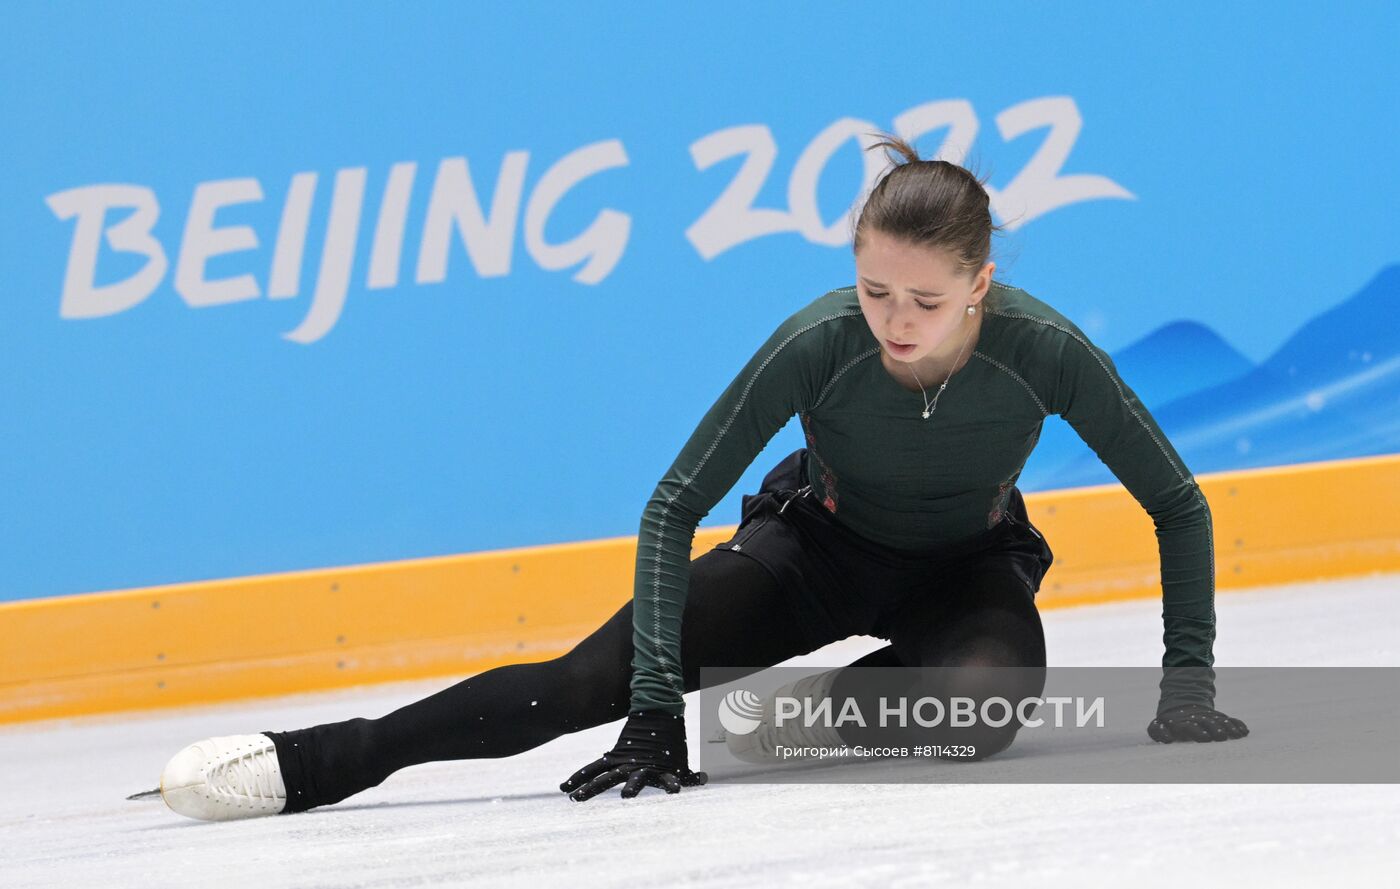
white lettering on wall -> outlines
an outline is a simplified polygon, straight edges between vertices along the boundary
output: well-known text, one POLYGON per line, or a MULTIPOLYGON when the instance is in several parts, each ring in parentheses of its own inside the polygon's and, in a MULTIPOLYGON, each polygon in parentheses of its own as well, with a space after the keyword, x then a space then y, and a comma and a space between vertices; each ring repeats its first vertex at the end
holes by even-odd
POLYGON ((252 273, 214 281, 205 279, 205 264, 210 257, 254 249, 259 245, 255 231, 249 226, 214 227, 215 213, 222 207, 261 201, 263 193, 259 182, 251 177, 199 183, 196 187, 187 218, 176 268, 175 289, 191 307, 213 306, 257 298, 261 294, 252 273))
POLYGON ((298 296, 305 242, 318 176, 316 172, 303 172, 293 176, 283 208, 268 282, 268 297, 273 300, 298 296))
POLYGON ((379 289, 397 286, 401 254, 410 196, 417 169, 416 162, 401 162, 393 165, 385 188, 373 239, 367 289, 379 289))
POLYGON ((1100 199, 1134 199, 1135 195, 1108 178, 1094 174, 1058 175, 1069 155, 1082 127, 1082 119, 1072 97, 1048 97, 1022 103, 1004 111, 995 118, 1003 139, 1009 141, 1035 129, 1049 128, 1045 140, 1020 172, 999 193, 989 188, 997 214, 1008 220, 1007 229, 1012 230, 1055 209, 1074 203, 1100 199))
POLYGON ((367 172, 365 168, 341 169, 337 174, 334 187, 328 227, 311 308, 303 322, 294 330, 284 335, 285 339, 304 344, 314 342, 326 334, 339 318, 345 302, 358 235, 359 223, 367 172))
POLYGON ((64 319, 94 318, 119 313, 140 303, 154 291, 166 273, 168 262, 163 247, 150 233, 161 212, 154 192, 146 187, 121 184, 103 184, 75 188, 49 195, 45 202, 61 221, 77 217, 64 276, 59 315, 64 319), (113 251, 136 253, 147 257, 147 261, 138 272, 122 281, 102 286, 96 285, 96 270, 106 210, 129 207, 135 210, 129 217, 105 230, 107 244, 113 251))
MULTIPOLYGON (((601 208, 583 231, 567 241, 552 244, 544 237, 551 216, 573 188, 593 176, 631 165, 622 141, 610 138, 578 147, 550 165, 526 199, 527 150, 509 151, 501 159, 486 211, 466 156, 441 158, 427 192, 413 283, 444 283, 455 244, 460 243, 477 277, 509 276, 522 202, 524 247, 538 268, 554 272, 574 267, 573 281, 598 285, 617 268, 630 238, 632 215, 610 207, 601 208)), ((724 128, 693 141, 688 151, 700 172, 734 156, 744 158, 728 184, 683 234, 705 261, 752 240, 792 232, 817 245, 849 245, 852 219, 889 161, 883 152, 869 150, 879 126, 862 118, 841 117, 818 132, 799 153, 787 178, 786 207, 754 206, 777 162, 779 148, 766 124, 724 128), (829 163, 851 141, 861 149, 861 188, 831 221, 822 219, 818 189, 829 163)), ((133 184, 96 184, 53 193, 45 200, 59 221, 75 220, 59 304, 61 319, 93 318, 115 314, 140 304, 160 286, 168 269, 166 251, 153 231, 161 210, 153 190, 133 184), (121 281, 98 286, 95 279, 105 240, 108 251, 146 256, 142 269, 121 281), (107 226, 108 211, 131 210, 121 221, 107 226)), ((1040 128, 1046 136, 1023 169, 1001 190, 987 186, 993 212, 1010 231, 1068 204, 1101 199, 1135 199, 1134 195, 1105 176, 1061 173, 1083 126, 1079 110, 1071 97, 1054 95, 1017 104, 995 117, 1002 140, 1011 141, 1040 128)), ((263 188, 256 178, 197 182, 183 224, 173 288, 190 307, 201 308, 260 298, 253 271, 210 281, 205 270, 210 258, 255 251, 260 241, 252 225, 216 225, 218 210, 263 201, 263 188)), ((285 338, 303 345, 317 341, 332 330, 342 315, 352 282, 369 171, 359 166, 336 171, 316 282, 304 318, 285 338)), ((418 168, 416 161, 400 161, 388 169, 370 243, 365 288, 372 290, 398 287, 418 168)), ((283 202, 267 278, 267 299, 298 298, 305 251, 320 173, 308 170, 293 175, 283 202)), ((941 144, 928 157, 961 164, 980 132, 978 117, 968 100, 950 99, 919 104, 895 116, 892 131, 909 141, 945 129, 941 144)))
POLYGON ((855 211, 858 198, 854 199, 846 212, 828 226, 822 223, 818 205, 818 185, 823 169, 842 144, 854 137, 862 149, 863 174, 862 195, 870 190, 881 172, 886 168, 887 162, 880 152, 867 152, 863 149, 877 141, 869 135, 878 129, 873 123, 853 118, 842 118, 827 127, 806 146, 793 169, 788 185, 788 203, 798 231, 811 242, 831 246, 839 246, 850 242, 851 213, 855 211))
POLYGON ((721 130, 701 138, 689 147, 696 168, 702 171, 727 158, 742 154, 746 157, 737 174, 710 207, 686 230, 685 235, 703 259, 709 260, 732 247, 764 236, 795 230, 795 224, 787 210, 754 208, 753 204, 776 159, 777 147, 769 128, 764 125, 748 125, 721 130))
POLYGON ((941 100, 918 105, 903 112, 894 118, 894 132, 906 141, 911 142, 930 132, 944 128, 948 131, 939 147, 931 154, 925 153, 930 160, 942 160, 961 165, 980 128, 974 109, 968 100, 941 100))
POLYGON ((551 245, 544 238, 545 224, 560 200, 579 182, 601 171, 628 165, 628 159, 621 141, 614 139, 588 145, 577 149, 554 164, 544 175, 534 189, 526 209, 524 232, 527 250, 540 267, 547 270, 561 270, 581 262, 585 263, 572 278, 579 283, 597 284, 611 272, 621 257, 630 233, 630 215, 611 209, 603 209, 583 232, 568 242, 551 245))
MULTIPOLYGON (((760 237, 795 230, 810 242, 830 246, 849 245, 852 218, 888 162, 883 152, 863 150, 875 142, 867 135, 880 129, 873 123, 855 118, 841 118, 819 132, 802 151, 787 180, 787 208, 761 208, 752 206, 773 168, 778 148, 767 125, 752 125, 716 131, 694 142, 689 148, 696 168, 701 171, 726 158, 741 154, 748 156, 729 184, 685 234, 699 255, 709 261, 724 251, 760 237), (851 138, 862 148, 862 187, 847 210, 829 224, 820 218, 818 186, 824 170, 839 148, 851 138)), ((996 121, 1003 140, 1010 141, 1034 129, 1047 128, 1050 133, 1025 167, 1003 190, 987 187, 993 213, 1010 231, 1066 204, 1103 199, 1135 199, 1134 195, 1108 178, 1092 174, 1059 175, 1083 124, 1076 105, 1071 97, 1049 97, 1021 103, 999 114, 996 121)), ((895 117, 893 131, 908 141, 941 128, 949 130, 938 150, 924 156, 962 164, 981 127, 970 102, 963 100, 944 100, 917 105, 895 117)))
MULTIPOLYGON (((143 186, 105 183, 50 194, 45 201, 59 220, 75 219, 60 303, 61 318, 90 318, 118 313, 139 304, 158 288, 169 268, 164 248, 152 231, 161 211, 155 192, 143 186), (97 287, 95 280, 104 237, 110 251, 146 255, 144 268, 122 281, 97 287), (128 208, 135 211, 118 223, 106 227, 106 213, 128 208)), ((483 212, 465 157, 443 158, 430 189, 418 255, 416 284, 443 282, 456 232, 478 277, 509 275, 529 153, 515 150, 504 157, 488 213, 483 212)), ((584 231, 566 243, 550 244, 543 234, 554 208, 576 184, 598 173, 629 164, 622 142, 613 139, 582 146, 552 165, 530 195, 526 211, 526 246, 539 267, 553 271, 579 265, 572 279, 594 285, 607 277, 620 261, 630 235, 631 216, 614 209, 602 209, 584 231)), ((213 257, 257 249, 259 238, 251 226, 217 226, 214 219, 221 208, 263 201, 263 191, 258 179, 244 178, 197 183, 185 221, 176 265, 175 290, 190 307, 200 308, 259 298, 259 285, 251 272, 220 280, 207 280, 206 263, 213 257)), ((337 171, 328 213, 328 224, 315 285, 306 317, 285 339, 306 345, 325 336, 340 319, 352 280, 368 174, 364 167, 337 171)), ((268 275, 267 298, 280 300, 299 296, 307 236, 320 174, 309 170, 293 175, 283 203, 268 275)), ((366 278, 367 290, 397 286, 417 164, 406 160, 390 167, 375 225, 366 278)))
POLYGON ((505 276, 509 273, 515 229, 529 154, 523 151, 513 151, 506 154, 497 178, 489 218, 483 215, 480 202, 473 186, 466 157, 447 158, 441 161, 430 197, 415 278, 416 283, 439 283, 446 279, 451 234, 455 227, 479 277, 505 276))

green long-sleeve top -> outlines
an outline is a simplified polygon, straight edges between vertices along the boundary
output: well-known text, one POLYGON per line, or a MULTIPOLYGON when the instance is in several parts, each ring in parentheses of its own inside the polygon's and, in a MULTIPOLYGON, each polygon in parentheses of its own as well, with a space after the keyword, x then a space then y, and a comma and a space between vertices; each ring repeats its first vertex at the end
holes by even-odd
POLYGON ((767 443, 796 414, 806 432, 812 493, 840 523, 859 535, 898 550, 920 551, 981 533, 1001 520, 1009 497, 1050 413, 1064 417, 1154 520, 1160 555, 1165 651, 1161 665, 1206 678, 1174 683, 1168 670, 1158 710, 1189 701, 1213 705, 1214 557, 1210 508, 1193 476, 1134 392, 1121 380, 1111 359, 1067 318, 1023 290, 994 281, 982 305, 985 314, 973 357, 953 375, 931 418, 922 419, 923 397, 898 383, 880 361, 880 345, 862 316, 855 287, 833 290, 809 303, 779 325, 710 408, 658 484, 641 517, 635 576, 632 708, 682 713, 681 620, 688 589, 693 536, 699 522, 730 489, 767 443))

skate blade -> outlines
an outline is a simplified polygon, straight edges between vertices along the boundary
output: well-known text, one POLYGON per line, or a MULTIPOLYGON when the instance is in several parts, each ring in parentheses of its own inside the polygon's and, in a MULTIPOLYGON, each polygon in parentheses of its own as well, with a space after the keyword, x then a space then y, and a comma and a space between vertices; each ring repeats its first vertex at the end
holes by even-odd
POLYGON ((161 792, 159 788, 134 794, 125 798, 128 800, 134 800, 136 801, 161 799, 161 792))

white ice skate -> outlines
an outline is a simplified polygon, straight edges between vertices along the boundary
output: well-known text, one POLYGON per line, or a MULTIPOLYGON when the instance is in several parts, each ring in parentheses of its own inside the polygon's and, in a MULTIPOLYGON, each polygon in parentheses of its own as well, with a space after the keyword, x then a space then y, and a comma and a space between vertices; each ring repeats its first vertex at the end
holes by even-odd
POLYGON ((837 749, 847 746, 833 728, 818 720, 809 726, 801 715, 784 719, 781 726, 776 723, 776 698, 789 697, 799 700, 810 698, 814 706, 829 694, 835 678, 844 667, 803 677, 777 690, 763 701, 759 725, 751 732, 740 734, 725 731, 725 743, 731 755, 748 763, 771 763, 801 761, 821 758, 815 754, 798 755, 794 750, 816 748, 837 749), (780 753, 779 746, 789 749, 780 753))
POLYGON ((208 738, 184 748, 167 763, 161 775, 160 793, 167 805, 176 812, 191 818, 212 821, 231 820, 277 814, 286 806, 286 792, 274 745, 268 736, 260 734, 208 738))

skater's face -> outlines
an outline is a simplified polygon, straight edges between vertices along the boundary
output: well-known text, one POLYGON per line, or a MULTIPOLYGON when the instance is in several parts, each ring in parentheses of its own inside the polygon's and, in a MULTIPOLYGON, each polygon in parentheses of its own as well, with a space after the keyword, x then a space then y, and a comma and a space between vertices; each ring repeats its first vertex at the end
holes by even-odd
POLYGON ((865 233, 860 251, 856 255, 857 287, 864 318, 883 351, 893 360, 908 363, 940 364, 953 361, 969 332, 968 324, 980 321, 980 313, 968 315, 967 306, 977 306, 986 295, 995 266, 992 262, 970 277, 958 274, 951 256, 944 250, 912 244, 873 229, 865 233), (913 349, 899 349, 897 344, 912 345, 913 349))

